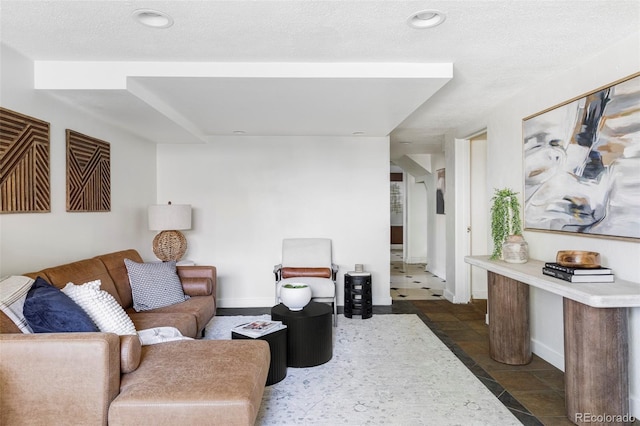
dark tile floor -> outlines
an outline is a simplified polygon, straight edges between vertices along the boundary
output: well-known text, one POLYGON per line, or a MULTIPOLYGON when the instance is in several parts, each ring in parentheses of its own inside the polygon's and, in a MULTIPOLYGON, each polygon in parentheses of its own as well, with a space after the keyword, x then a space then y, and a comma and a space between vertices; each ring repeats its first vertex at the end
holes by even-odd
POLYGON ((453 304, 445 300, 436 301, 430 300, 399 302, 394 301, 394 305, 408 302, 407 310, 416 310, 423 320, 456 355, 509 409, 524 425, 572 425, 565 415, 564 400, 564 376, 563 372, 535 355, 531 363, 524 366, 510 366, 493 361, 489 356, 488 327, 485 323, 486 300, 475 301, 469 304, 453 304))

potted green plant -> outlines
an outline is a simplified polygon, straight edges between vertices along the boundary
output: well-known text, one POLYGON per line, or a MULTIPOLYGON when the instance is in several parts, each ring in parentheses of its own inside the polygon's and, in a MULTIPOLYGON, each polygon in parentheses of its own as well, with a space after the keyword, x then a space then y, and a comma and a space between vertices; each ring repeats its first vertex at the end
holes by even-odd
POLYGON ((522 228, 520 216, 520 205, 517 197, 517 193, 507 188, 502 189, 495 189, 495 193, 492 199, 491 216, 491 229, 494 248, 490 259, 503 259, 508 262, 515 263, 525 263, 528 259, 528 249, 527 244, 522 237, 522 228), (507 257, 502 249, 506 246, 509 252, 507 257))

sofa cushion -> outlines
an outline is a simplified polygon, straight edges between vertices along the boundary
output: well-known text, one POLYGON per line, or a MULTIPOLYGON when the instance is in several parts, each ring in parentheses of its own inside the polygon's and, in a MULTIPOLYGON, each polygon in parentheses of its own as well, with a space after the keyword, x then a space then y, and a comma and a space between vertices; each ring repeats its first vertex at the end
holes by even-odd
POLYGON ((101 280, 101 289, 111 294, 120 304, 124 306, 109 272, 103 263, 96 258, 81 260, 66 264, 48 268, 43 271, 48 278, 41 274, 41 276, 54 286, 60 289, 64 287, 68 282, 79 283, 83 283, 96 280, 101 280))
POLYGON ((126 266, 132 291, 133 305, 134 310, 139 312, 167 306, 185 301, 187 298, 184 293, 179 277, 176 271, 176 262, 138 263, 126 258, 124 261, 126 266))
POLYGON ((105 291, 100 289, 101 284, 100 280, 94 280, 81 285, 76 285, 70 282, 61 290, 84 310, 98 327, 101 332, 111 332, 119 335, 136 334, 136 329, 132 321, 113 296, 105 291))
MULTIPOLYGON (((199 336, 213 316, 215 315, 215 302, 212 296, 196 296, 190 297, 187 301, 169 306, 160 308, 145 312, 165 315, 170 313, 174 314, 179 313, 189 314, 193 317, 197 327, 196 336, 199 336)), ((184 334, 193 337, 191 334, 184 334)), ((172 324, 164 324, 167 325, 174 325, 172 324)))
POLYGON ((263 397, 270 363, 269 345, 265 340, 222 340, 210 341, 194 340, 170 342, 142 347, 143 361, 137 370, 122 376, 120 392, 109 408, 109 425, 159 424, 166 425, 188 424, 199 425, 254 425, 263 397))
POLYGON ((177 312, 158 313, 146 311, 138 313, 131 308, 127 312, 131 318, 135 325, 137 330, 149 329, 158 327, 169 326, 177 328, 183 336, 192 337, 194 338, 199 337, 198 330, 197 321, 194 314, 177 312))
POLYGON ((98 332, 99 330, 88 315, 72 300, 58 289, 50 284, 41 277, 37 277, 31 288, 27 294, 23 309, 24 315, 31 329, 36 333, 79 332, 98 332))
MULTIPOLYGON (((137 251, 133 249, 127 249, 97 256, 95 257, 103 263, 112 279, 117 291, 119 295, 119 301, 126 310, 133 305, 132 294, 126 267, 124 261, 127 258, 135 262, 143 263, 143 260, 137 251)), ((104 282, 101 289, 106 290, 104 287, 104 282)))

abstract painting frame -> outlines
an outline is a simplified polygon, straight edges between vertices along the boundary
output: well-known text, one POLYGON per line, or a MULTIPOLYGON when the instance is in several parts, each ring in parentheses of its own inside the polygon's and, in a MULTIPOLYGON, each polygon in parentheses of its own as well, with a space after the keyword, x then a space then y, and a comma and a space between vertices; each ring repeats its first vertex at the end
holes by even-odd
POLYGON ((66 171, 67 181, 67 212, 107 212, 111 210, 110 152, 110 143, 67 129, 66 134, 66 145, 67 167, 66 171))
POLYGON ((565 233, 576 235, 638 241, 640 237, 640 72, 523 119, 524 197, 524 230, 565 233))
POLYGON ((50 169, 50 123, 4 108, 0 107, 0 213, 47 213, 51 211, 50 169))
POLYGON ((446 178, 445 169, 444 168, 436 170, 436 214, 443 215, 445 214, 445 204, 446 182, 446 178))

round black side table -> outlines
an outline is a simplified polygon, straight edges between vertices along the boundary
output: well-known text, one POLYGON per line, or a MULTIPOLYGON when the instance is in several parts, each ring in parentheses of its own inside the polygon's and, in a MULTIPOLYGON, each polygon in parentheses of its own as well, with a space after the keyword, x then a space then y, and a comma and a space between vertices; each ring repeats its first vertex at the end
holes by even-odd
POLYGON ((268 386, 279 382, 285 378, 287 373, 287 351, 286 347, 287 339, 287 328, 283 328, 274 332, 255 338, 238 333, 232 331, 232 339, 255 339, 264 340, 269 343, 271 360, 268 375, 266 382, 266 386, 268 386))
POLYGON ((316 302, 311 302, 300 311, 292 311, 282 304, 274 306, 271 311, 271 318, 275 321, 280 321, 287 326, 287 366, 292 367, 307 367, 316 366, 328 362, 332 357, 333 342, 332 309, 330 305, 316 302))

